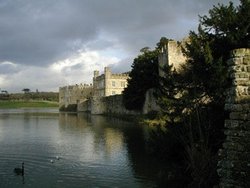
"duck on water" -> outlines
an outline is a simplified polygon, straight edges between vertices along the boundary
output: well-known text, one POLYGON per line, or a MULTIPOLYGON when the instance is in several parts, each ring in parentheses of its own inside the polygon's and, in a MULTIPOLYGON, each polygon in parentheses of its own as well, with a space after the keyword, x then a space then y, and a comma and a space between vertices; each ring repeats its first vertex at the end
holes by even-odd
POLYGON ((22 162, 22 168, 16 168, 15 167, 14 172, 16 175, 20 175, 24 176, 24 162, 22 162))

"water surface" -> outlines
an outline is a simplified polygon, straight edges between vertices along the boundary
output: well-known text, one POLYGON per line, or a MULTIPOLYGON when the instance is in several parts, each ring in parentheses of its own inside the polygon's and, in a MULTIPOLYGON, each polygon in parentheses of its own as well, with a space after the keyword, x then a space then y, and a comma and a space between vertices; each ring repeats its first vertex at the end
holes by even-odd
POLYGON ((13 187, 100 187, 153 187, 156 185, 155 180, 156 168, 157 164, 145 153, 145 139, 147 136, 147 131, 146 127, 135 125, 131 123, 112 118, 100 116, 93 116, 86 114, 74 114, 60 113, 55 109, 9 109, 0 111, 0 187, 12 188, 13 187), (25 173, 24 177, 15 175, 12 170, 16 167, 21 167, 21 162, 25 162, 25 173), (57 155, 61 158, 59 160, 55 159, 57 155))

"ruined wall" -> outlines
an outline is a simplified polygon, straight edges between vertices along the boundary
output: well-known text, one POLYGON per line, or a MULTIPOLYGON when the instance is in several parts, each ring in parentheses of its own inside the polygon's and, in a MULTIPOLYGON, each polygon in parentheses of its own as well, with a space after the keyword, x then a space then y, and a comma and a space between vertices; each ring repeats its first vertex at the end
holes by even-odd
POLYGON ((168 56, 167 54, 168 58, 168 61, 169 65, 173 65, 173 67, 177 70, 179 70, 181 65, 182 63, 183 65, 186 61, 186 58, 182 52, 182 48, 185 42, 186 41, 181 41, 183 42, 179 43, 175 41, 169 41, 168 44, 168 52, 167 50, 168 56))
POLYGON ((171 40, 162 48, 161 53, 160 53, 158 58, 159 66, 159 74, 161 77, 165 77, 164 76, 163 68, 167 65, 172 65, 175 70, 180 70, 182 63, 183 65, 186 61, 186 58, 182 52, 182 48, 185 47, 186 42, 188 42, 188 39, 184 39, 180 42, 179 42, 171 40))
POLYGON ((246 187, 250 187, 250 49, 239 49, 232 51, 231 58, 228 62, 230 68, 230 75, 232 79, 232 86, 228 92, 228 95, 225 106, 225 110, 229 112, 229 119, 225 120, 225 131, 226 139, 223 145, 223 149, 219 151, 220 160, 218 164, 218 173, 220 177, 220 187, 225 187, 230 188, 237 187, 241 188, 246 187))

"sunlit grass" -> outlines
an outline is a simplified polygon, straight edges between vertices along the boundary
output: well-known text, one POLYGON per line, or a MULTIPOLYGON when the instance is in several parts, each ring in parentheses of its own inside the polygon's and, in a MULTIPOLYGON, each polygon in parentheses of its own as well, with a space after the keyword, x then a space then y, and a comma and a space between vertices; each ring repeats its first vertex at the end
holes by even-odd
POLYGON ((41 101, 3 101, 5 100, 1 101, 0 99, 0 109, 15 108, 43 108, 54 107, 58 107, 58 103, 57 102, 41 101))

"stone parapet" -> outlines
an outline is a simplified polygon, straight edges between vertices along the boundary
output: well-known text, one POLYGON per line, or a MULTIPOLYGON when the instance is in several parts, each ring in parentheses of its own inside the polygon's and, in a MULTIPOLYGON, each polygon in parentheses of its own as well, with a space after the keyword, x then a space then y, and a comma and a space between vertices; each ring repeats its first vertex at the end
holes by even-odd
POLYGON ((241 188, 246 187, 250 187, 250 49, 236 49, 231 52, 231 58, 228 62, 230 76, 232 80, 232 87, 228 90, 226 102, 225 106, 225 110, 229 112, 229 119, 225 120, 225 129, 224 134, 227 135, 222 148, 219 152, 220 159, 218 165, 218 174, 220 177, 220 187, 231 188, 235 188, 236 187, 241 188))

